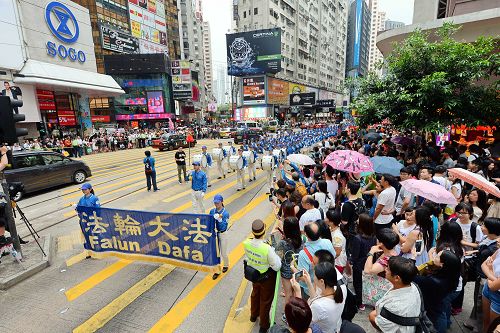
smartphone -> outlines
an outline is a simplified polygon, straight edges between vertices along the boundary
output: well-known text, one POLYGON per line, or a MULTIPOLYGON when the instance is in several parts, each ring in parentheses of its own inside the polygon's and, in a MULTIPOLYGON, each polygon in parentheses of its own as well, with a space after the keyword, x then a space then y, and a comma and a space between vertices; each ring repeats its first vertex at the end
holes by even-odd
POLYGON ((295 278, 296 279, 297 279, 303 276, 303 271, 300 271, 294 274, 295 278))
POLYGON ((423 244, 423 240, 416 240, 415 245, 416 252, 418 255, 422 253, 423 244))
POLYGON ((273 196, 271 193, 268 197, 268 199, 271 203, 273 200, 273 196))

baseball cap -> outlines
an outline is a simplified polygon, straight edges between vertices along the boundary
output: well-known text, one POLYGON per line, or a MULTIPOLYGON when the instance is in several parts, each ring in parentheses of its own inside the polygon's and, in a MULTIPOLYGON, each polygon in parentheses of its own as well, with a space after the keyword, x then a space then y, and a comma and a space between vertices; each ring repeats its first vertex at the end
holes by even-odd
POLYGON ((208 148, 204 145, 200 148, 204 149, 208 148))
POLYGON ((194 162, 191 164, 195 166, 200 166, 200 162, 196 162, 198 161, 194 162))
POLYGON ((223 202, 223 198, 221 194, 217 194, 216 196, 215 194, 213 201, 214 203, 218 203, 223 202))
POLYGON ((90 183, 86 183, 82 185, 81 188, 83 190, 93 189, 92 188, 92 187, 90 183))

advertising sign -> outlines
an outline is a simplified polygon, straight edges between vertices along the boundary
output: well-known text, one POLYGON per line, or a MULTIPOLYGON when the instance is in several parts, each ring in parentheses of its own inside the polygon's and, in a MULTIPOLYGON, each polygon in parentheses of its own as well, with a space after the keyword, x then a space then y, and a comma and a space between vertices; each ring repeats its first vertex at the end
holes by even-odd
POLYGON ((171 68, 172 80, 173 84, 172 86, 173 98, 177 100, 191 99, 193 98, 192 81, 190 66, 189 61, 175 60, 171 62, 171 68))
POLYGON ((139 49, 141 54, 160 53, 168 53, 168 47, 164 45, 154 43, 146 40, 140 39, 139 40, 139 49))
POLYGON ((317 100, 316 102, 316 106, 321 107, 334 107, 335 105, 335 100, 331 99, 327 99, 329 100, 317 100))
MULTIPOLYGON (((129 0, 129 13, 132 36, 137 37, 141 40, 167 46, 167 34, 165 14, 164 0, 129 0)), ((157 49, 149 47, 141 50, 141 53, 163 53, 163 50, 159 52, 148 52, 151 51, 160 51, 157 49)))
POLYGON ((362 14, 363 0, 356 0, 356 10, 355 31, 354 51, 353 62, 353 66, 359 66, 360 62, 360 45, 361 41, 362 25, 362 14))
POLYGON ((112 120, 110 120, 110 116, 91 116, 91 119, 93 123, 99 122, 104 123, 108 123, 112 120))
POLYGON ((234 120, 237 121, 257 120, 268 117, 267 116, 267 109, 264 105, 264 107, 245 107, 236 109, 234 113, 234 120))
POLYGON ((259 77, 243 78, 243 105, 261 104, 266 104, 265 93, 265 76, 259 77))
POLYGON ((288 105, 289 101, 289 82, 269 77, 267 79, 267 103, 270 104, 288 105))
POLYGON ((146 105, 147 101, 146 102, 146 98, 142 97, 138 97, 136 98, 126 98, 125 101, 125 105, 146 105))
POLYGON ((296 83, 291 83, 290 81, 289 86, 289 94, 294 94, 306 92, 306 88, 304 85, 296 83))
POLYGON ((437 133, 436 138, 436 145, 440 147, 444 147, 445 143, 448 141, 450 141, 450 132, 447 132, 443 133, 437 133))
POLYGON ((268 29, 230 34, 226 35, 227 53, 228 75, 239 76, 272 73, 278 73, 281 69, 281 29, 277 28, 268 29))
POLYGON ((139 43, 137 39, 127 34, 111 28, 100 25, 101 33, 101 39, 102 47, 105 49, 121 53, 139 53, 139 43))
POLYGON ((300 93, 298 94, 291 94, 290 97, 290 106, 315 105, 315 93, 300 93))
POLYGON ((130 259, 137 259, 156 262, 161 262, 202 271, 207 271, 221 262, 217 254, 217 242, 214 217, 210 215, 180 214, 113 209, 109 208, 94 208, 78 206, 77 210, 81 229, 85 239, 85 248, 91 251, 103 253, 120 257, 126 256, 130 259))
POLYGON ((164 104, 162 91, 149 91, 147 92, 148 106, 148 112, 151 113, 163 113, 165 112, 164 108, 164 104))
POLYGON ((140 120, 145 120, 166 119, 171 118, 174 116, 172 114, 168 113, 164 113, 160 114, 126 114, 116 115, 116 120, 119 121, 140 120))

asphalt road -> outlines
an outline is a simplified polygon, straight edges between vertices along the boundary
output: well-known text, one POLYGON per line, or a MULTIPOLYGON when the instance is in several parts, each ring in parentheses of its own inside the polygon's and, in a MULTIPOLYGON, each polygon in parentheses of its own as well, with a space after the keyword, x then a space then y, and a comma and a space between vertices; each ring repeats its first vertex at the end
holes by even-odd
MULTIPOLYGON (((248 298, 251 286, 243 279, 242 248, 241 242, 250 234, 252 221, 257 218, 263 219, 269 227, 274 222, 271 206, 265 194, 265 182, 262 171, 258 170, 257 181, 247 184, 247 190, 236 192, 236 173, 230 173, 225 179, 217 180, 217 172, 213 168, 211 184, 204 199, 206 208, 212 207, 211 199, 219 192, 224 196, 227 209, 231 216, 229 236, 230 271, 214 281, 209 274, 171 266, 112 258, 98 259, 85 259, 79 227, 73 206, 82 194, 77 184, 59 188, 24 198, 19 205, 40 235, 51 235, 55 243, 55 254, 50 267, 25 281, 0 294, 2 304, 0 327, 11 332, 148 332, 258 332, 258 324, 255 328, 248 320, 248 298)), ((174 156, 174 152, 153 152, 156 162, 159 192, 147 192, 142 162, 145 148, 86 156, 82 158, 92 169, 94 176, 89 180, 104 207, 166 212, 193 212, 190 199, 190 184, 178 184, 174 156)), ((200 153, 202 144, 207 144, 209 151, 218 144, 216 140, 202 140, 190 153, 200 153)), ((356 321, 371 333, 366 317, 368 311, 357 315, 356 321)), ((17 225, 22 237, 29 233, 23 225, 17 225)), ((283 297, 278 298, 278 309, 282 309, 283 297)), ((277 322, 281 324, 281 311, 277 311, 277 322)), ((459 328, 454 324, 453 332, 460 332, 459 328)), ((464 309, 467 313, 471 307, 466 305, 464 309)))

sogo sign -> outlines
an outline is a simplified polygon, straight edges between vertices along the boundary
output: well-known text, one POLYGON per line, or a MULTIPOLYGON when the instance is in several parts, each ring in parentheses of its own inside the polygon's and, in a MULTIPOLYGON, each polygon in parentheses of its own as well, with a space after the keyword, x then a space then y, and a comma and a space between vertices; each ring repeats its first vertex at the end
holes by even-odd
MULTIPOLYGON (((79 27, 76 18, 67 6, 58 2, 54 1, 47 4, 45 11, 45 19, 48 26, 54 36, 62 42, 70 44, 74 43, 78 40, 79 34, 79 27)), ((46 44, 47 48, 47 52, 50 56, 55 57, 57 56, 63 60, 67 58, 71 61, 76 61, 83 63, 87 60, 84 52, 71 47, 69 48, 62 44, 57 45, 55 42, 49 41, 46 44)))

